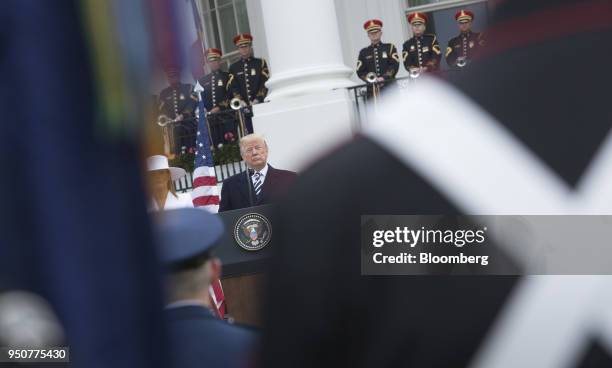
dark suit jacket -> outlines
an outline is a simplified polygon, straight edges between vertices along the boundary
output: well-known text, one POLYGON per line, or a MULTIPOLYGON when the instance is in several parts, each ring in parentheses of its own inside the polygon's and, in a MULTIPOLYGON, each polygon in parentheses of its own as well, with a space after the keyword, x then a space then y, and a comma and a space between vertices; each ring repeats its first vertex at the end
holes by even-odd
MULTIPOLYGON (((250 207, 249 196, 249 185, 252 189, 252 185, 243 172, 230 177, 223 182, 221 193, 221 199, 219 211, 220 212, 250 207)), ((276 169, 268 164, 268 171, 263 184, 261 192, 258 198, 252 191, 253 206, 261 205, 271 203, 277 196, 282 195, 293 182, 297 175, 295 172, 276 169)))
POLYGON ((198 306, 184 306, 167 309, 166 314, 168 322, 172 352, 172 367, 181 368, 210 367, 241 367, 248 366, 254 359, 253 351, 256 340, 256 334, 246 329, 232 325, 215 317, 207 308, 198 306))

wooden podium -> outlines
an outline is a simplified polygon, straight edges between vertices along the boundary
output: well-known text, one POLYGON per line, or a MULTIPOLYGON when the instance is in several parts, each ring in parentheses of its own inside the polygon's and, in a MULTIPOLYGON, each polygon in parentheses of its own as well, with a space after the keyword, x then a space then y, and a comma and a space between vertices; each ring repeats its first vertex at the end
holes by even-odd
POLYGON ((214 252, 220 258, 223 264, 222 286, 226 300, 227 312, 236 322, 254 326, 262 326, 261 307, 265 290, 265 280, 268 263, 273 250, 273 225, 271 221, 271 204, 218 213, 225 226, 225 232, 214 252), (264 242, 268 243, 260 249, 255 249, 262 246, 264 242))

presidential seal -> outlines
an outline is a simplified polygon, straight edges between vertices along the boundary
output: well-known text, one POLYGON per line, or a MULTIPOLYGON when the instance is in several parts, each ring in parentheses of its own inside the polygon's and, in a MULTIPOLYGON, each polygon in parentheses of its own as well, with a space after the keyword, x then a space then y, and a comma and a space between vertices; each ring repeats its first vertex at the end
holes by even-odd
POLYGON ((238 219, 234 227, 234 238, 240 247, 248 251, 257 251, 263 249, 270 242, 272 231, 271 225, 268 219, 263 215, 256 213, 250 213, 244 215, 238 219))

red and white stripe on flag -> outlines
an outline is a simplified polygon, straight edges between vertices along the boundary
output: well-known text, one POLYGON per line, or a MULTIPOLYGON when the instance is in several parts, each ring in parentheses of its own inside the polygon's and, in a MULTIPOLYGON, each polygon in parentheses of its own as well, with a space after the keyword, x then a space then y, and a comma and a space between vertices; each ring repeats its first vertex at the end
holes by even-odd
MULTIPOLYGON (((219 196, 216 175, 213 167, 205 166, 200 166, 195 169, 193 175, 193 184, 192 199, 194 206, 207 210, 213 213, 217 213, 219 208, 219 196)), ((220 280, 216 280, 210 287, 209 292, 212 303, 217 314, 220 318, 224 318, 226 308, 225 305, 225 298, 220 280)))
POLYGON ((219 203, 220 199, 217 184, 216 174, 213 167, 202 166, 195 169, 193 176, 193 183, 192 200, 195 207, 199 207, 207 210, 213 213, 217 213, 219 208, 219 203))
POLYGON ((219 317, 219 318, 223 319, 226 311, 226 304, 221 283, 220 280, 215 280, 217 281, 213 282, 209 288, 209 294, 216 313, 219 317))

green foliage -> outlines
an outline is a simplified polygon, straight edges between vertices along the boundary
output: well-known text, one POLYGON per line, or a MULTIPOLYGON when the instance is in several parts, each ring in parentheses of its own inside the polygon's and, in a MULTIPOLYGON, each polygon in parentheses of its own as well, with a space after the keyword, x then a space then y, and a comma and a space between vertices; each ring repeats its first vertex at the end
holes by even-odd
POLYGON ((228 163, 238 162, 242 160, 240 154, 239 145, 236 143, 230 143, 216 148, 213 152, 213 157, 215 165, 227 164, 228 163))
MULTIPOLYGON (((212 149, 214 165, 221 165, 241 161, 239 146, 237 143, 230 143, 212 149)), ((195 147, 191 147, 188 149, 183 149, 180 154, 176 155, 175 158, 169 161, 170 166, 179 167, 185 169, 188 173, 192 173, 194 171, 195 161, 195 147)))
POLYGON ((173 159, 169 160, 169 166, 180 167, 187 171, 185 172, 191 173, 194 171, 195 157, 195 150, 190 149, 189 151, 183 151, 173 159))

